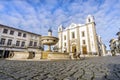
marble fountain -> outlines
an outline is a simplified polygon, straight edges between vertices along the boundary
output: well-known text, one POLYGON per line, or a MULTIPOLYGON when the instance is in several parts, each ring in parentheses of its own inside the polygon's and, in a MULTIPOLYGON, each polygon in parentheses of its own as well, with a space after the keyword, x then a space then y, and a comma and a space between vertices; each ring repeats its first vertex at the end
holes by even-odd
POLYGON ((57 37, 52 36, 52 31, 50 28, 48 31, 48 36, 42 36, 41 38, 41 42, 43 45, 47 45, 48 47, 49 48, 45 51, 42 51, 41 55, 41 59, 67 59, 70 57, 68 56, 70 55, 59 52, 54 52, 51 50, 51 46, 56 44, 59 40, 57 37))
POLYGON ((39 47, 36 53, 30 53, 29 51, 29 47, 27 50, 27 47, 25 51, 13 52, 12 52, 10 57, 7 59, 18 60, 29 60, 27 59, 32 60, 37 60, 44 59, 48 60, 51 59, 49 60, 54 59, 67 59, 70 57, 68 56, 70 55, 59 52, 54 52, 51 50, 51 46, 55 45, 59 40, 57 37, 52 36, 52 31, 50 28, 48 31, 48 36, 42 36, 40 41, 42 44, 43 45, 47 45, 48 47, 49 48, 45 51, 43 51, 39 50, 39 47))

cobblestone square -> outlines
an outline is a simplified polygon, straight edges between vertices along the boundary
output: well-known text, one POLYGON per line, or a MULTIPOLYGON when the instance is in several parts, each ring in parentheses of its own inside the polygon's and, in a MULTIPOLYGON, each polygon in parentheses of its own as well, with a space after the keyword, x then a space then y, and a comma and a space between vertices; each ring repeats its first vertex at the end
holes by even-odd
POLYGON ((103 57, 87 58, 84 60, 61 60, 43 61, 24 61, 6 60, 0 60, 0 80, 120 80, 120 56, 117 56, 113 57, 103 57))

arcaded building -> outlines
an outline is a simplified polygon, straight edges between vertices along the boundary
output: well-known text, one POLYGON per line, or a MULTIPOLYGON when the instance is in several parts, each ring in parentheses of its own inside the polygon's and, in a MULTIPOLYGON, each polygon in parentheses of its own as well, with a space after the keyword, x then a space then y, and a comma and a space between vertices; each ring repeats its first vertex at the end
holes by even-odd
POLYGON ((96 32, 96 26, 95 21, 93 16, 89 15, 88 15, 86 19, 86 23, 84 24, 74 24, 76 23, 69 24, 71 25, 65 28, 61 25, 59 26, 58 31, 58 36, 59 40, 58 44, 59 52, 81 52, 81 54, 90 55, 97 55, 102 54, 99 51, 99 46, 98 41, 99 43, 98 38, 96 32))

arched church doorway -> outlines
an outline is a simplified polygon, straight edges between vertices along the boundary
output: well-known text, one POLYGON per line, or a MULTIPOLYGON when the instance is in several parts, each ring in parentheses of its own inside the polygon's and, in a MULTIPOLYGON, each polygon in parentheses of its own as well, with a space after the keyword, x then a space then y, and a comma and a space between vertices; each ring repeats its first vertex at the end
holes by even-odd
POLYGON ((72 52, 75 53, 76 51, 76 45, 72 45, 72 52))

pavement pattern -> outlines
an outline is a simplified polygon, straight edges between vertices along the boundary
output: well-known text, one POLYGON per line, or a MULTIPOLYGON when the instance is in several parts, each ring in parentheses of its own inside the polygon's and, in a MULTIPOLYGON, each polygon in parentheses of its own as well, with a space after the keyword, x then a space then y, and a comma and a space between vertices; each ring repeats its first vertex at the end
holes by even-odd
POLYGON ((7 60, 0 60, 0 80, 120 80, 120 56, 116 56, 114 57, 100 57, 90 58, 86 58, 83 60, 60 60, 54 61, 56 60, 48 61, 25 61, 7 60))

